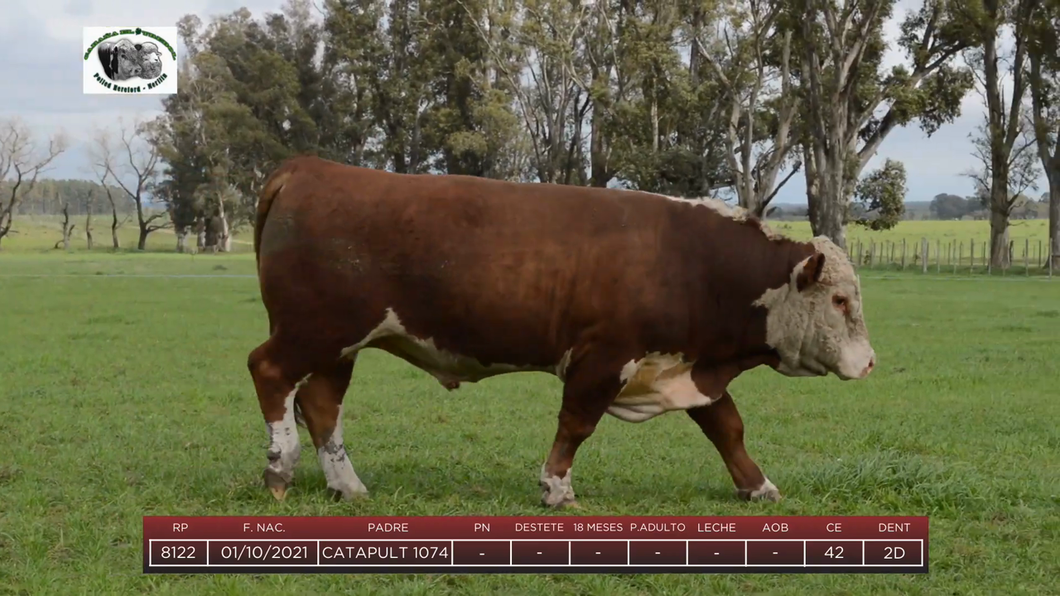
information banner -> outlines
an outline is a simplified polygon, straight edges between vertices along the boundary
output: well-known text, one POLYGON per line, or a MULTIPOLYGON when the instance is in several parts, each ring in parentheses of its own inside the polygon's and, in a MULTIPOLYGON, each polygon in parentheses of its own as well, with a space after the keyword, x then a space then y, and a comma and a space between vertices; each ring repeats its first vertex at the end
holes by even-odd
POLYGON ((144 573, 711 573, 926 573, 928 569, 928 517, 812 517, 788 516, 701 517, 153 517, 144 517, 144 573))

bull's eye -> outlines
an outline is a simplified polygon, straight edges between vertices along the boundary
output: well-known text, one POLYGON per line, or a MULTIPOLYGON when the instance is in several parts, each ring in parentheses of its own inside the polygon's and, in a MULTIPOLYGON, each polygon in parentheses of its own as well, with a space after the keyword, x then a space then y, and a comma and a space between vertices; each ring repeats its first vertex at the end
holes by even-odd
POLYGON ((848 299, 844 296, 836 294, 832 297, 832 301, 834 306, 839 309, 845 311, 848 309, 848 299))

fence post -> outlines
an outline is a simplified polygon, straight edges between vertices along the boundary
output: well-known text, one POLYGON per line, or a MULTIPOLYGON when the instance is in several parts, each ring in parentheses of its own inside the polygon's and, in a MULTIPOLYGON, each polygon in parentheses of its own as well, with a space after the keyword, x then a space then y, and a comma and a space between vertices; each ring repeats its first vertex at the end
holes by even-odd
POLYGON ((929 245, 926 237, 922 237, 921 245, 922 267, 922 273, 926 274, 928 270, 928 259, 929 245))
POLYGON ((941 273, 941 261, 942 263, 941 254, 942 254, 941 247, 941 242, 938 238, 936 241, 936 273, 941 273))
POLYGON ((901 269, 904 271, 906 267, 906 240, 904 237, 902 242, 901 265, 901 269))
POLYGON ((963 260, 963 242, 960 242, 958 247, 957 260, 954 267, 954 273, 956 274, 958 269, 961 264, 963 260))
POLYGON ((984 247, 984 259, 986 263, 987 269, 987 273, 989 276, 992 272, 992 258, 991 249, 986 248, 989 246, 992 246, 992 244, 985 244, 984 247))
POLYGON ((970 274, 974 273, 974 257, 975 253, 974 248, 975 244, 974 243, 974 238, 970 240, 970 274))
POLYGON ((870 240, 869 268, 871 269, 874 268, 876 259, 876 247, 875 240, 870 240))
POLYGON ((1024 256, 1025 270, 1025 275, 1029 276, 1029 258, 1028 260, 1029 252, 1029 238, 1025 238, 1025 252, 1024 256))
POLYGON ((1042 252, 1042 242, 1040 239, 1038 242, 1038 249, 1036 261, 1036 268, 1042 266, 1041 260, 1042 252))

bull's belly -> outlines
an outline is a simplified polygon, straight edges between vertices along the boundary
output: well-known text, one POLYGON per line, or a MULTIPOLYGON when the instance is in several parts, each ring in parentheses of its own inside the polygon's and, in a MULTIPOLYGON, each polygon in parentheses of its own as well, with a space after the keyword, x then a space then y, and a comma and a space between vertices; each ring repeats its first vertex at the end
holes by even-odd
POLYGON ((621 375, 624 385, 607 411, 611 415, 628 422, 642 422, 667 412, 709 405, 720 396, 713 397, 702 394, 694 383, 691 375, 693 363, 686 362, 678 355, 650 354, 641 359, 629 362, 623 369, 621 375))
POLYGON ((551 372, 557 374, 561 372, 556 366, 552 368, 514 364, 498 363, 484 364, 475 358, 441 349, 437 346, 432 338, 416 337, 407 331, 394 310, 388 310, 385 319, 362 340, 344 350, 344 355, 369 347, 380 349, 400 358, 431 375, 447 388, 452 389, 462 382, 475 382, 498 375, 517 372, 551 372))
POLYGON ((389 337, 372 343, 369 347, 376 347, 402 359, 433 376, 444 386, 451 388, 462 382, 476 382, 494 376, 508 373, 537 371, 544 372, 548 370, 542 368, 499 363, 483 364, 474 358, 438 349, 431 340, 422 340, 410 337, 389 337))

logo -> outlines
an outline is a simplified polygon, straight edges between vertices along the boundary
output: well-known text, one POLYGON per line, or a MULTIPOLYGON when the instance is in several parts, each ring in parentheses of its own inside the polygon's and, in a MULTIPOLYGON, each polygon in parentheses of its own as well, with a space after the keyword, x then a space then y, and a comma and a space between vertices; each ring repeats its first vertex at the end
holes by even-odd
POLYGON ((83 32, 85 50, 83 57, 83 93, 88 94, 175 94, 177 90, 177 78, 178 56, 176 43, 177 27, 128 28, 84 27, 83 32))

